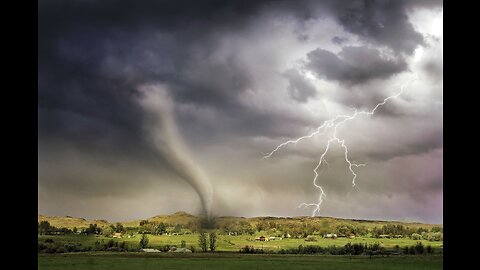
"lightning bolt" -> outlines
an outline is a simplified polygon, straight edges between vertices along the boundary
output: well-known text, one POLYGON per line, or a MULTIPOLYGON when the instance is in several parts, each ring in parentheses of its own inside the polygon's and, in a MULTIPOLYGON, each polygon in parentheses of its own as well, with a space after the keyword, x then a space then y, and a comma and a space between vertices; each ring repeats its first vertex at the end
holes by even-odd
POLYGON ((319 191, 319 197, 317 203, 303 203, 298 206, 299 208, 303 207, 307 208, 310 207, 314 207, 312 214, 312 217, 320 213, 320 209, 323 202, 326 197, 326 194, 323 188, 316 182, 320 175, 318 171, 322 166, 323 164, 327 164, 325 157, 329 150, 332 143, 338 143, 344 150, 344 157, 352 177, 352 188, 358 188, 356 185, 357 174, 353 168, 357 168, 366 166, 366 163, 362 164, 358 164, 350 161, 348 149, 344 139, 339 138, 337 134, 338 128, 342 126, 349 121, 354 119, 361 115, 370 116, 374 115, 377 109, 385 104, 390 100, 399 97, 404 91, 404 89, 414 81, 419 79, 416 78, 401 86, 399 92, 386 98, 375 106, 369 111, 359 111, 355 109, 354 113, 350 115, 338 115, 331 119, 325 121, 312 133, 308 135, 302 136, 296 139, 286 141, 280 144, 268 154, 264 155, 263 159, 268 159, 274 154, 282 148, 290 144, 296 144, 305 139, 311 138, 317 135, 326 133, 329 130, 331 130, 330 135, 326 144, 324 152, 320 156, 319 161, 313 171, 314 173, 313 184, 319 191))

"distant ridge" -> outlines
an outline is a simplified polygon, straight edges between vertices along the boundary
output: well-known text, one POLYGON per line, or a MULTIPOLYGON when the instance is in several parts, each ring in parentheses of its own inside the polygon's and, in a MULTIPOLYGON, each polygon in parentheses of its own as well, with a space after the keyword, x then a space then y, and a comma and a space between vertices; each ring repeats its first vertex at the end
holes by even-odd
MULTIPOLYGON (((306 223, 327 223, 333 226, 344 224, 359 225, 369 228, 378 227, 388 224, 401 224, 410 227, 421 227, 430 228, 434 226, 444 226, 441 224, 430 224, 417 222, 395 221, 370 220, 360 219, 350 219, 330 217, 312 217, 308 216, 286 217, 277 217, 269 216, 245 218, 247 217, 224 216, 216 217, 216 222, 220 224, 228 222, 248 222, 254 225, 263 222, 289 223, 301 226, 306 223)), ((78 228, 87 227, 91 224, 96 224, 100 227, 108 226, 117 222, 110 223, 107 220, 99 219, 88 220, 80 217, 62 216, 54 216, 38 215, 38 222, 46 220, 53 226, 57 227, 78 228)), ((199 221, 199 217, 183 211, 179 211, 172 214, 157 215, 149 218, 120 222, 127 227, 138 227, 141 220, 147 220, 151 222, 171 224, 179 224, 186 225, 190 223, 199 221)))
POLYGON ((59 227, 66 227, 72 229, 70 228, 78 227, 76 228, 88 227, 90 223, 91 224, 96 224, 101 227, 109 226, 111 224, 106 220, 97 219, 91 220, 87 220, 84 218, 75 217, 67 216, 54 216, 38 215, 38 222, 44 221, 48 221, 52 226, 59 227))

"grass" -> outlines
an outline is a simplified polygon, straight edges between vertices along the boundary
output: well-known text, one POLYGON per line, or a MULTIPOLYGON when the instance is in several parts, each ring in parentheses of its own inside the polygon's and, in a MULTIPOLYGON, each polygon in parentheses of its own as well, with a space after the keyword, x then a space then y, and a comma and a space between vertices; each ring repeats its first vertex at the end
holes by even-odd
POLYGON ((52 216, 38 215, 38 222, 44 221, 48 221, 49 222, 51 226, 60 227, 64 227, 72 229, 75 227, 80 228, 85 228, 89 226, 89 224, 96 224, 100 227, 104 227, 109 225, 108 221, 104 220, 87 220, 83 218, 79 218, 66 216, 52 216))
POLYGON ((366 256, 340 256, 278 255, 222 253, 208 254, 199 253, 189 254, 178 254, 164 253, 156 254, 134 253, 75 253, 71 254, 56 254, 52 255, 38 254, 38 270, 54 270, 111 269, 122 270, 133 269, 138 270, 161 269, 175 269, 182 270, 207 269, 211 270, 220 269, 260 269, 264 270, 305 269, 341 270, 346 269, 366 270, 387 269, 420 269, 424 270, 433 269, 443 269, 443 256, 409 256, 375 257, 371 260, 366 256))
MULTIPOLYGON (((246 245, 267 250, 277 251, 281 249, 295 248, 301 245, 316 245, 324 247, 335 245, 339 247, 349 243, 379 243, 387 248, 391 248, 398 244, 400 247, 415 245, 418 241, 407 238, 387 239, 365 238, 359 237, 350 239, 346 238, 328 239, 316 237, 317 241, 313 242, 307 242, 303 239, 297 239, 291 238, 264 242, 254 241, 255 236, 250 236, 244 235, 238 236, 218 235, 217 242, 217 251, 237 251, 246 245)), ((200 249, 198 242, 198 234, 188 234, 184 235, 174 235, 170 236, 164 235, 149 235, 149 246, 155 248, 165 245, 175 245, 179 246, 182 240, 186 241, 187 248, 193 246, 198 250, 200 249)), ((49 238, 56 242, 69 243, 80 243, 84 246, 94 246, 95 241, 106 242, 113 238, 104 237, 100 235, 39 235, 37 240, 42 242, 49 238)), ((113 239, 120 242, 124 241, 128 244, 129 248, 137 248, 140 240, 140 234, 133 238, 113 239)), ((444 242, 433 242, 422 240, 421 241, 425 246, 429 245, 438 250, 444 242)))

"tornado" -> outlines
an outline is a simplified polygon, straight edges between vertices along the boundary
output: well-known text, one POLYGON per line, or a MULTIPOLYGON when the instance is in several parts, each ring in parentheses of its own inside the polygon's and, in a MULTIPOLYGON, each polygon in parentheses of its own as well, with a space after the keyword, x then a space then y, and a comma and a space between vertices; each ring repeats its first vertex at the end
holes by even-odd
POLYGON ((174 104, 166 90, 166 87, 162 85, 145 85, 138 88, 140 93, 139 102, 141 106, 145 109, 147 119, 144 126, 148 141, 152 144, 158 154, 167 164, 174 173, 191 185, 200 198, 202 209, 207 218, 210 219, 213 192, 211 183, 208 177, 201 167, 196 164, 181 135, 178 130, 173 114, 174 104))

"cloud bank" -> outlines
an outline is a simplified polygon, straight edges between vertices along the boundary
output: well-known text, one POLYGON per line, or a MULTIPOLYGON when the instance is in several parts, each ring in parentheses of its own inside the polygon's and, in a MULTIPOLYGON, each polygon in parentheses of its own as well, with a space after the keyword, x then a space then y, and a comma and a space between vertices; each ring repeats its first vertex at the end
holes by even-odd
POLYGON ((39 212, 46 214, 67 215, 123 220, 182 210, 198 213, 210 203, 215 214, 256 215, 310 215, 309 211, 296 208, 301 202, 313 200, 318 195, 312 185, 313 169, 323 149, 324 138, 320 136, 284 149, 271 159, 263 160, 261 155, 285 140, 309 133, 324 121, 339 113, 352 113, 352 108, 367 109, 398 90, 401 84, 415 76, 422 78, 400 97, 379 110, 375 116, 356 119, 338 131, 349 147, 352 159, 369 165, 358 170, 358 192, 348 192, 351 186, 340 147, 327 156, 330 166, 319 179, 329 196, 322 207, 323 215, 358 218, 380 218, 442 222, 443 166, 442 26, 443 4, 439 1, 144 1, 62 1, 44 0, 39 2, 38 77, 38 168, 39 212), (212 189, 200 184, 207 175, 212 189), (215 194, 211 202, 205 199, 208 194, 215 194))

